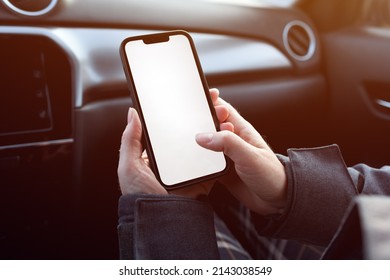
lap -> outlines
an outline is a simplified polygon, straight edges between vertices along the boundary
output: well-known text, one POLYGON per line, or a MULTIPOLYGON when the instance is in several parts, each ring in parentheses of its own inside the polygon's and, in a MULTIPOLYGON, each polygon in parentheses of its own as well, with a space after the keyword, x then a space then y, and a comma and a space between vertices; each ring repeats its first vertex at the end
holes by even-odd
POLYGON ((274 260, 297 259, 302 259, 306 260, 313 259, 320 259, 325 248, 310 245, 291 240, 274 239, 258 235, 253 224, 251 223, 250 212, 246 207, 241 204, 222 187, 218 187, 210 196, 212 204, 216 212, 215 219, 215 225, 218 247, 221 259, 261 259, 274 260))

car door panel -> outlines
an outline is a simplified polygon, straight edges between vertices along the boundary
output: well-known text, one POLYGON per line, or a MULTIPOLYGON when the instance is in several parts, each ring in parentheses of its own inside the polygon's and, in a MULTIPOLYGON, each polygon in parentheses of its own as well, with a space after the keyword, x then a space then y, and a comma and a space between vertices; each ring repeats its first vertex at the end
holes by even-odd
POLYGON ((285 153, 287 148, 292 147, 302 147, 322 144, 324 141, 321 137, 323 132, 324 118, 327 114, 328 105, 326 87, 326 81, 322 75, 318 74, 300 78, 294 77, 290 77, 260 81, 256 82, 240 83, 233 85, 216 85, 221 91, 221 96, 233 105, 267 140, 278 153, 285 153))
POLYGON ((388 146, 390 139, 389 131, 390 127, 390 117, 388 105, 390 98, 389 86, 390 82, 390 59, 388 55, 390 44, 389 30, 383 29, 370 29, 363 26, 358 26, 326 34, 323 38, 332 103, 332 109, 331 114, 334 127, 332 133, 337 141, 343 148, 344 154, 348 162, 354 163, 359 162, 365 162, 373 165, 380 166, 386 163, 390 157, 388 146))

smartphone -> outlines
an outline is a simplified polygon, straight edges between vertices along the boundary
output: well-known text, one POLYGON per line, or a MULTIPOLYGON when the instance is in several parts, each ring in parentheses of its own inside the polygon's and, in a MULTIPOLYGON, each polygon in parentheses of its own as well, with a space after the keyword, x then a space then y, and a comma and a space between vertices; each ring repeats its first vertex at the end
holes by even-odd
POLYGON ((186 31, 171 31, 127 38, 122 42, 120 50, 122 61, 127 78, 133 102, 139 114, 142 123, 146 149, 151 167, 160 183, 167 189, 173 189, 187 186, 222 175, 228 169, 228 161, 223 153, 206 150, 198 145, 195 140, 196 133, 219 131, 219 125, 211 99, 207 83, 191 36, 186 31))

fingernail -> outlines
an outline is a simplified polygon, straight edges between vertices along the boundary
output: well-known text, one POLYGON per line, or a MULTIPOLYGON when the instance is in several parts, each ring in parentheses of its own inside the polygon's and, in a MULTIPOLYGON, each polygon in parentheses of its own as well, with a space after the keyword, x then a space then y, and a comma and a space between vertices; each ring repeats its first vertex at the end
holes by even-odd
POLYGON ((196 141, 199 143, 208 143, 212 141, 214 135, 212 134, 214 133, 200 133, 196 135, 196 141))

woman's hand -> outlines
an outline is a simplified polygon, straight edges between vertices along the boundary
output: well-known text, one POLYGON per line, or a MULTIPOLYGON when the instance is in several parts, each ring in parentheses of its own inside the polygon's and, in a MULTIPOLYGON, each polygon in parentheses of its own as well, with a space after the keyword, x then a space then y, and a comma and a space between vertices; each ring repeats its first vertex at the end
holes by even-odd
POLYGON ((142 126, 138 114, 135 109, 131 108, 128 110, 127 125, 123 133, 121 141, 120 154, 118 168, 118 175, 121 191, 123 195, 136 193, 149 194, 167 194, 167 192, 157 180, 148 163, 148 160, 145 153, 143 153, 143 148, 141 143, 142 133, 142 126))
MULTIPOLYGON (((119 163, 118 166, 118 176, 122 195, 140 193, 144 194, 154 194, 167 195, 168 193, 166 189, 159 183, 151 169, 150 169, 148 157, 141 144, 142 128, 138 113, 132 107, 129 110, 127 119, 128 123, 123 133, 121 142, 119 163)), ((207 195, 216 181, 208 181, 195 185, 176 190, 169 192, 178 195, 187 196, 195 198, 200 195, 207 195)))
POLYGON ((234 162, 234 166, 226 177, 222 178, 221 181, 230 191, 239 200, 252 210, 260 214, 270 214, 279 213, 284 210, 287 198, 287 178, 284 167, 273 152, 253 126, 248 122, 229 104, 219 97, 219 91, 213 88, 210 92, 217 115, 220 122, 221 131, 214 133, 201 133, 196 136, 196 141, 203 147, 215 151, 222 151, 234 162))

